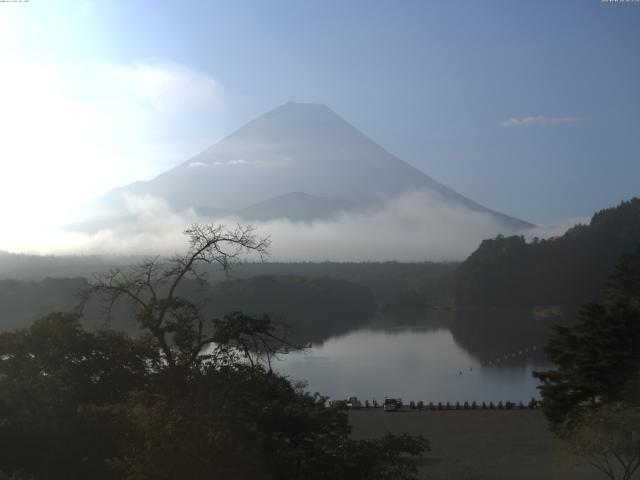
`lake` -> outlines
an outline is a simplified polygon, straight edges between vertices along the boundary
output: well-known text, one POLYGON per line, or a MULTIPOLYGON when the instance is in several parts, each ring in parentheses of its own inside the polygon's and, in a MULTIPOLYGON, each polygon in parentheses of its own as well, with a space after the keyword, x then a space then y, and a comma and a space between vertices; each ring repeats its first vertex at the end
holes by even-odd
POLYGON ((291 353, 275 363, 275 368, 292 379, 308 381, 308 391, 322 393, 334 399, 344 399, 355 395, 362 401, 376 399, 379 403, 385 396, 400 397, 407 403, 411 400, 429 402, 478 402, 519 401, 528 402, 531 397, 539 398, 536 387, 539 383, 530 374, 535 370, 543 370, 551 367, 545 361, 522 352, 515 352, 517 359, 491 365, 483 363, 459 345, 448 328, 420 327, 396 327, 374 328, 370 327, 356 330, 343 335, 333 337, 305 352, 291 353))

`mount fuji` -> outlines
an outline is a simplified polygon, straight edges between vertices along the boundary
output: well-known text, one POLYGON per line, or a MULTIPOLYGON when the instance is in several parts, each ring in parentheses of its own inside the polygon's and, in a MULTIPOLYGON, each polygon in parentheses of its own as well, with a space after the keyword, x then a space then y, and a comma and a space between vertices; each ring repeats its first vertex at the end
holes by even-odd
POLYGON ((126 195, 149 195, 163 199, 175 212, 191 208, 201 216, 212 218, 231 214, 247 221, 260 221, 281 218, 296 222, 307 222, 330 219, 344 212, 375 212, 389 200, 408 192, 425 192, 444 204, 456 207, 460 210, 487 214, 505 233, 530 228, 532 224, 487 208, 445 186, 387 151, 326 106, 318 104, 289 102, 253 120, 230 135, 194 157, 148 181, 137 182, 111 191, 93 202, 93 217, 83 224, 88 229, 126 219, 126 195))

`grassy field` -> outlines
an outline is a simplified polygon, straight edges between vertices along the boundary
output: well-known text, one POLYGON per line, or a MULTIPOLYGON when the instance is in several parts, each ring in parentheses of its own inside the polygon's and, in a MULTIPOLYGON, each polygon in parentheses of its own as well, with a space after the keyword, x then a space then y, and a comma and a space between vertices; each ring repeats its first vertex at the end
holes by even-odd
POLYGON ((372 438, 380 436, 387 432, 421 434, 429 441, 432 449, 420 463, 420 478, 439 480, 586 480, 606 478, 590 467, 572 465, 564 451, 561 442, 553 438, 547 429, 544 417, 539 410, 485 410, 429 411, 405 410, 393 413, 384 413, 381 409, 351 410, 350 415, 354 438, 372 438))

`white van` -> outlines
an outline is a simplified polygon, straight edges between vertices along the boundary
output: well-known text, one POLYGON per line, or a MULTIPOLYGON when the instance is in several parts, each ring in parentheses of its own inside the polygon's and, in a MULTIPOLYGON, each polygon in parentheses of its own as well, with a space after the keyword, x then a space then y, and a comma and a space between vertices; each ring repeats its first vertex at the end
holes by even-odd
POLYGON ((384 403, 384 411, 387 412, 397 411, 398 409, 402 407, 402 401, 401 399, 389 398, 385 398, 384 403))

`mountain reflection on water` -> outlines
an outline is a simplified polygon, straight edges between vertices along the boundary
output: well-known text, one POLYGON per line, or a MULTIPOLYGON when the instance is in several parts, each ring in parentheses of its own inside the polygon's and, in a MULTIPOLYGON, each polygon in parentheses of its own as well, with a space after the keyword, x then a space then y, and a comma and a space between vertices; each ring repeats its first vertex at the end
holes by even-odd
POLYGON ((276 365, 277 370, 293 379, 308 382, 308 390, 339 399, 357 396, 362 400, 375 398, 379 403, 386 396, 402 397, 404 401, 444 402, 472 402, 527 401, 533 397, 538 398, 537 381, 532 376, 533 370, 542 370, 550 367, 542 352, 548 329, 544 325, 527 323, 530 327, 517 326, 512 315, 504 315, 511 318, 510 324, 499 315, 488 322, 483 315, 457 312, 438 316, 410 325, 373 324, 326 340, 305 352, 295 352, 283 357, 276 365))

